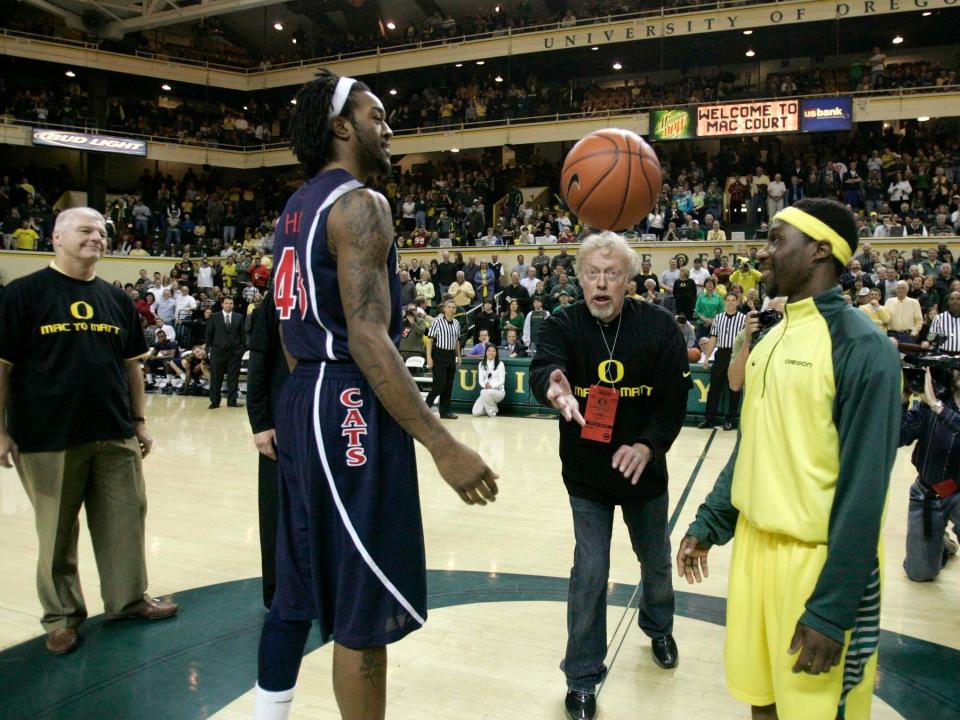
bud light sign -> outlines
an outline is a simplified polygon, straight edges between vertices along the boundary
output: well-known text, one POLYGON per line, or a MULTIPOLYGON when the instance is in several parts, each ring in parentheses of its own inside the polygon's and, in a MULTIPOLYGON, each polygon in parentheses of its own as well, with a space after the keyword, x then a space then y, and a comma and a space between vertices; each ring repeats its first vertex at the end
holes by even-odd
POLYGON ((146 156, 147 152, 147 144, 144 140, 122 137, 47 129, 34 129, 32 135, 33 144, 65 148, 69 148, 127 155, 146 156))
POLYGON ((800 128, 802 132, 821 132, 850 130, 853 124, 852 113, 852 97, 840 97, 805 99, 801 100, 800 117, 800 128))
POLYGON ((694 137, 691 111, 684 109, 672 109, 668 110, 657 110, 651 111, 649 121, 650 125, 649 136, 652 140, 668 140, 689 139, 694 137))

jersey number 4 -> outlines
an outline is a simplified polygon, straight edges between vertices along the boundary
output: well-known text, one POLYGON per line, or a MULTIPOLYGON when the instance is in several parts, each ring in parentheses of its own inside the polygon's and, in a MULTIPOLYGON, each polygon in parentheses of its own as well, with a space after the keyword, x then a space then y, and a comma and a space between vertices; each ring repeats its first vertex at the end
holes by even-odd
POLYGON ((308 296, 303 281, 298 258, 294 247, 287 247, 283 250, 275 276, 274 299, 280 320, 287 320, 291 318, 294 310, 298 308, 301 319, 306 317, 308 310, 308 296))

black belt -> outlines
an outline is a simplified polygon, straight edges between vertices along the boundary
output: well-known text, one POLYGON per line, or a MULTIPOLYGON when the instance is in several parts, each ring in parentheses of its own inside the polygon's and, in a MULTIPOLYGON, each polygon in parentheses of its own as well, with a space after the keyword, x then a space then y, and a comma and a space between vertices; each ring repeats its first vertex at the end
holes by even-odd
POLYGON ((454 349, 434 348, 433 351, 435 353, 443 353, 452 354, 456 351, 454 349))

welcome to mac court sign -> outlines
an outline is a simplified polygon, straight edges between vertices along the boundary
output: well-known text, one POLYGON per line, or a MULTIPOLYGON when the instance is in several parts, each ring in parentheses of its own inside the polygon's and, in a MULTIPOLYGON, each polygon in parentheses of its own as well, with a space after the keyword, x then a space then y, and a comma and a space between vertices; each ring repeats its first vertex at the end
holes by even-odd
POLYGON ((615 21, 605 25, 538 33, 532 39, 518 36, 513 39, 514 52, 552 50, 722 31, 871 16, 922 10, 957 7, 960 0, 851 0, 840 2, 833 0, 801 0, 797 2, 768 3, 761 5, 615 21), (525 48, 528 42, 537 44, 537 48, 525 48))

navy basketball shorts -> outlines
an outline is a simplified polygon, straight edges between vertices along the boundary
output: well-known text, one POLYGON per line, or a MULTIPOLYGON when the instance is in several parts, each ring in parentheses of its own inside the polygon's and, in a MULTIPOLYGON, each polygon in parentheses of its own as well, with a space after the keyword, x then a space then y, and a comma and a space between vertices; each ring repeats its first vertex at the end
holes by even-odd
POLYGON ((276 413, 280 507, 277 542, 277 587, 272 606, 284 620, 318 619, 323 642, 333 639, 347 648, 360 649, 393 643, 424 624, 426 617, 426 577, 424 544, 413 439, 388 414, 356 365, 336 363, 300 363, 283 387, 276 413))

